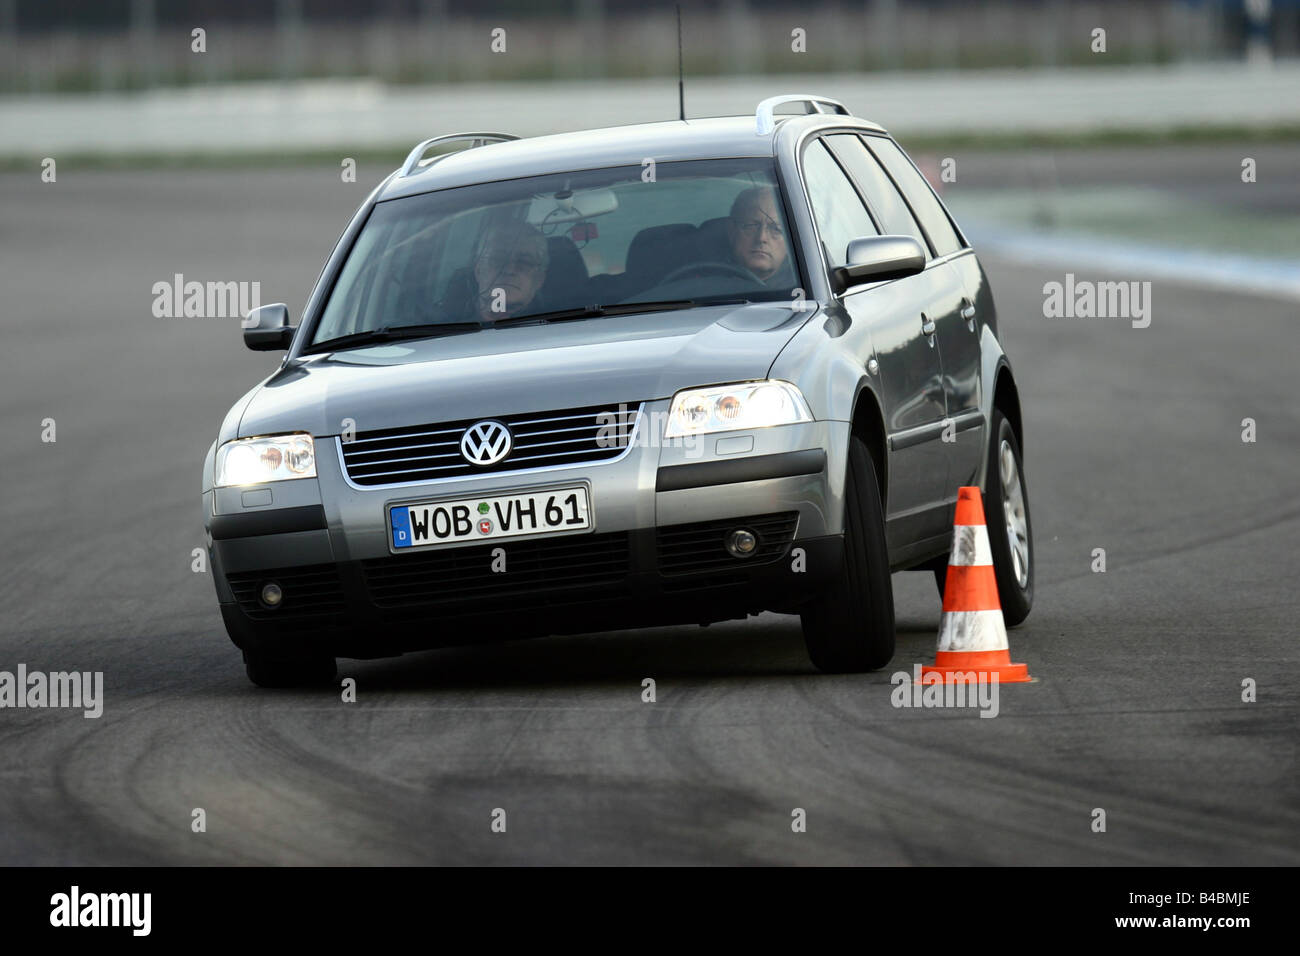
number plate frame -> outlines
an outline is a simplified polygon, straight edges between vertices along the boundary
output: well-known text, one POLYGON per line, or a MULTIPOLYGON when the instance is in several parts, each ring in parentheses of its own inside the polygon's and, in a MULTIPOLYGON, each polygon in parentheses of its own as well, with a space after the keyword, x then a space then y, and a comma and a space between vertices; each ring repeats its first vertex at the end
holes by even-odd
MULTIPOLYGON (((496 542, 529 540, 546 537, 572 536, 593 533, 597 524, 590 482, 585 479, 517 489, 500 489, 474 496, 462 492, 434 497, 415 497, 386 502, 384 507, 385 533, 388 549, 391 554, 410 554, 445 548, 463 547, 496 542), (470 509, 471 517, 476 526, 480 516, 476 506, 481 502, 488 503, 490 510, 486 517, 493 521, 494 529, 491 535, 472 532, 468 536, 452 540, 404 546, 396 546, 394 538, 393 512, 421 506, 444 506, 467 505, 470 509), (581 492, 586 498, 586 525, 582 527, 500 533, 496 526, 499 520, 496 504, 533 498, 539 509, 545 509, 546 497, 565 492, 581 492)), ((562 500, 556 503, 564 508, 562 500)))

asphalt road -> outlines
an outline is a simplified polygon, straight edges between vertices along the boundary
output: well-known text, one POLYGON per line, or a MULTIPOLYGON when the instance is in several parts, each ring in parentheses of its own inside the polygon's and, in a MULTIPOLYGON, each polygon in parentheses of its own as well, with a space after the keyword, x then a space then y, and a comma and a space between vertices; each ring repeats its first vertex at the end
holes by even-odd
POLYGON ((1067 272, 989 260, 1006 345, 1018 371, 1025 406, 1027 475, 1037 544, 1037 607, 1010 643, 1038 681, 1001 689, 1000 714, 892 708, 890 673, 931 659, 940 606, 928 574, 895 575, 899 647, 893 666, 874 675, 820 676, 806 660, 796 618, 771 615, 731 624, 557 638, 340 664, 358 683, 358 702, 345 705, 337 691, 269 692, 251 686, 222 628, 208 574, 191 571, 191 550, 203 544, 199 496, 201 459, 227 407, 274 366, 276 357, 243 350, 236 322, 153 318, 151 286, 180 272, 189 280, 260 280, 263 302, 286 300, 296 315, 325 256, 366 188, 327 168, 274 171, 61 173, 52 185, 32 174, 0 176, 0 420, 1 426, 0 669, 103 671, 105 705, 99 720, 66 710, 0 709, 0 862, 8 864, 294 863, 1300 864, 1296 559, 1297 520, 1296 303, 1155 283, 1150 329, 1120 321, 1042 318, 1042 284, 1067 272), (641 702, 642 678, 657 680, 657 703, 641 702), (792 809, 806 810, 807 832, 791 832, 792 809), (1245 417, 1257 420, 1258 441, 1240 440, 1245 417), (506 833, 490 830, 494 808, 507 810, 506 833), (206 810, 206 833, 191 832, 193 808, 206 810), (1257 702, 1242 702, 1242 679, 1257 681, 1257 702), (41 441, 45 418, 56 419, 56 443, 41 441), (1094 548, 1106 549, 1106 573, 1092 571, 1094 548), (1106 832, 1093 832, 1094 807, 1106 810, 1106 832))

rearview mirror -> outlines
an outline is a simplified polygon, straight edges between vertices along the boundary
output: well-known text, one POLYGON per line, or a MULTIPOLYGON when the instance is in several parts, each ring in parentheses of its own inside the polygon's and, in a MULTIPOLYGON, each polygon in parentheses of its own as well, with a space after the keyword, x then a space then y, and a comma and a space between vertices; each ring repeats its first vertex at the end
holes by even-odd
POLYGON ((598 188, 562 192, 538 198, 533 201, 527 217, 528 222, 539 227, 562 223, 579 222, 595 217, 610 214, 618 209, 617 195, 609 188, 598 188))
POLYGON ((271 351, 287 349, 291 343, 296 328, 289 326, 289 313, 285 303, 276 303, 251 310, 242 322, 244 343, 250 349, 260 351, 271 351))
POLYGON ((848 245, 845 264, 833 270, 832 275, 837 293, 864 283, 901 278, 919 273, 926 267, 926 251, 914 237, 902 235, 883 235, 853 239, 848 245))

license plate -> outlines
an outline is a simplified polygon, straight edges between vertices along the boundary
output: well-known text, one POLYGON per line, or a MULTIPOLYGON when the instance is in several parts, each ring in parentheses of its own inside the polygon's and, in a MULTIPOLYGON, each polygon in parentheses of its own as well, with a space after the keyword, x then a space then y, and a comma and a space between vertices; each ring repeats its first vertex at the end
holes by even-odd
POLYGON ((548 534, 588 530, 592 527, 588 491, 584 485, 520 494, 511 494, 397 505, 389 508, 390 539, 394 549, 408 549, 456 543, 489 541, 524 535, 548 534))

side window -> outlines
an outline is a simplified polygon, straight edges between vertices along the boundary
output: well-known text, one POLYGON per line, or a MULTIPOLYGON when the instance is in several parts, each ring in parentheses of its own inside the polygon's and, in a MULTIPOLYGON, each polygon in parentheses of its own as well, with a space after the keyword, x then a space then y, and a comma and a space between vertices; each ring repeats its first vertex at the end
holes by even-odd
POLYGON ((821 141, 810 143, 805 152, 803 168, 814 217, 832 267, 844 264, 849 241, 859 237, 877 235, 878 231, 852 184, 821 141))
POLYGON ((866 138, 871 150, 903 191, 932 242, 937 255, 942 256, 957 251, 963 247, 944 210, 926 181, 894 142, 882 137, 872 136, 866 138))
POLYGON ((827 136, 828 142, 837 158, 841 161, 862 192, 881 223, 881 227, 886 234, 913 236, 928 251, 925 235, 896 187, 876 160, 867 150, 859 137, 853 134, 827 136))

